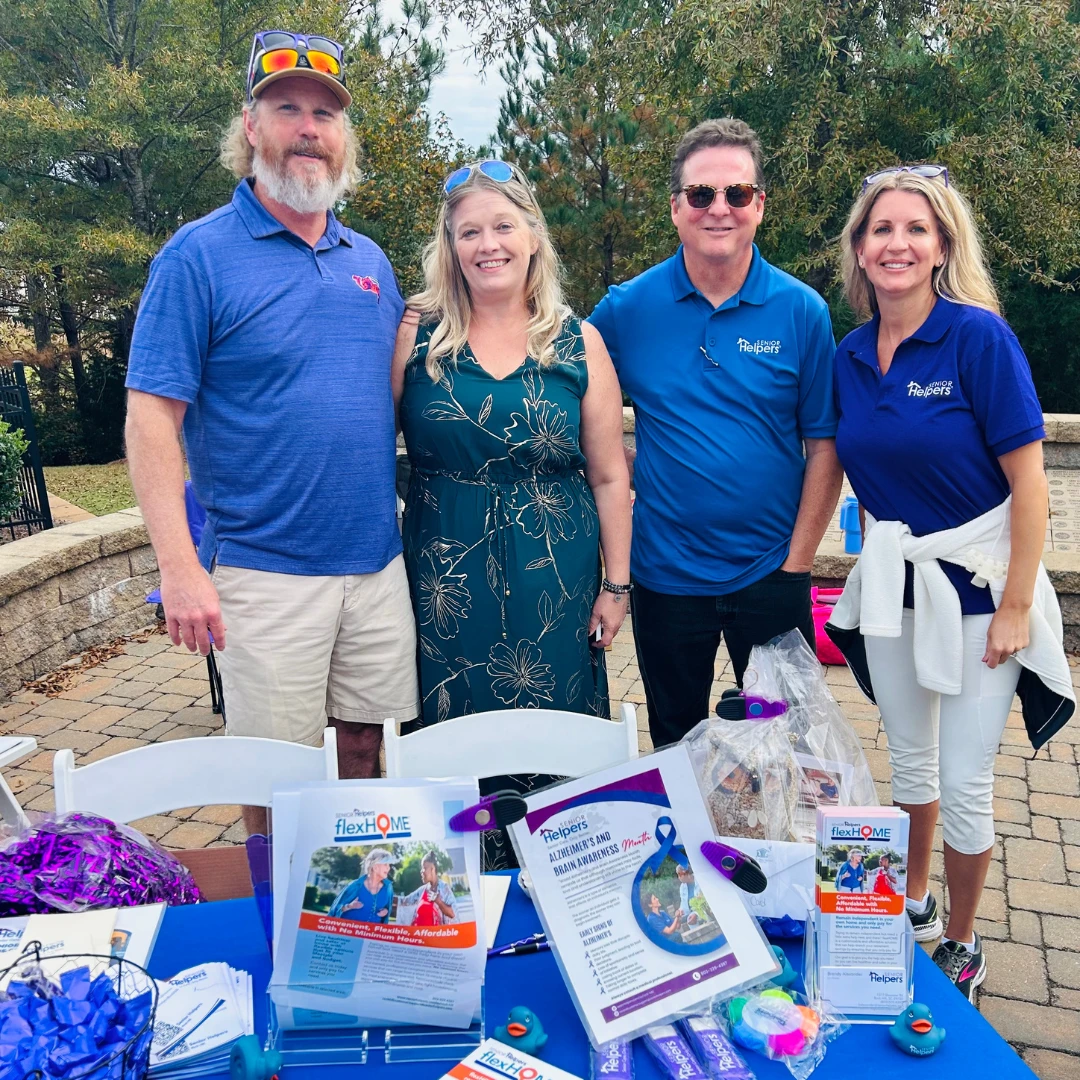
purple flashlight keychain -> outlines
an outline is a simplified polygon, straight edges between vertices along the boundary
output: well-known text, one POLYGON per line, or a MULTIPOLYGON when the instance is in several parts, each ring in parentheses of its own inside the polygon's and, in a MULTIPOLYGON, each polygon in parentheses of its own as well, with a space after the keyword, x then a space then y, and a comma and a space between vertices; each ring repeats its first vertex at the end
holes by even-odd
POLYGON ((782 699, 775 701, 734 689, 724 691, 716 707, 716 716, 721 719, 737 721, 742 720, 761 721, 782 715, 788 710, 788 702, 782 699))

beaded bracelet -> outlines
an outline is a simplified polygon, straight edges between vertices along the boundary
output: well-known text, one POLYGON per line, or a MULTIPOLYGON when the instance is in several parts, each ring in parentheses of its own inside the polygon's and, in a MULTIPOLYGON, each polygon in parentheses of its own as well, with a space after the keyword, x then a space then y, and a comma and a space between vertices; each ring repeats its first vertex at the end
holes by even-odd
POLYGON ((605 577, 602 581, 602 589, 617 595, 629 594, 633 588, 633 583, 630 583, 622 585, 613 583, 605 577))

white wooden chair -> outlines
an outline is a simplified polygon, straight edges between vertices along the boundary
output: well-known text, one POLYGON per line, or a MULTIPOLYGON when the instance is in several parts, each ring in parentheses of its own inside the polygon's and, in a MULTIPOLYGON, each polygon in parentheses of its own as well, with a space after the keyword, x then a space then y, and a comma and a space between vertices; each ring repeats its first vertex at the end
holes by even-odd
POLYGON ((396 719, 383 721, 387 777, 493 776, 507 774, 537 773, 576 777, 638 757, 637 712, 632 704, 623 703, 618 722, 576 713, 550 710, 514 709, 472 714, 445 721, 404 736, 398 734, 396 719))
POLYGON ((71 749, 57 751, 54 761, 55 803, 58 814, 78 810, 92 812, 119 823, 192 806, 227 805, 270 806, 274 789, 309 781, 338 780, 336 729, 327 727, 321 748, 262 738, 206 736, 146 745, 76 768, 71 749))
MULTIPOLYGON (((9 766, 17 763, 36 751, 37 745, 36 739, 28 736, 0 736, 0 766, 9 766)), ((0 774, 0 817, 8 826, 25 827, 30 823, 20 804, 4 778, 0 774)))

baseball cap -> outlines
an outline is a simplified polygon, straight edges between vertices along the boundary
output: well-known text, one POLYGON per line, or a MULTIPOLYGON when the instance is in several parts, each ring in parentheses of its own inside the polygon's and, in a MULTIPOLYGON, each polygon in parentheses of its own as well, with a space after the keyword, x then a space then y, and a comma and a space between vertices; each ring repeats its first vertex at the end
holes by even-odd
POLYGON ((254 36, 246 83, 247 100, 251 101, 273 83, 287 77, 303 77, 323 84, 335 94, 344 109, 353 102, 347 87, 344 70, 344 50, 340 43, 326 36, 298 34, 288 31, 270 30, 257 32, 254 36))

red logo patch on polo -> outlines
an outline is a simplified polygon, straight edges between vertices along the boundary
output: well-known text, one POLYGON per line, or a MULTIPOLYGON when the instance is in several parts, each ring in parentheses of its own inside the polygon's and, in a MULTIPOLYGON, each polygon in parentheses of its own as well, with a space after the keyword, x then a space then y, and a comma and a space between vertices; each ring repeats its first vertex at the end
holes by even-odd
POLYGON ((353 275, 352 279, 362 291, 372 292, 376 296, 377 302, 381 302, 381 292, 379 283, 376 278, 369 276, 353 275))

